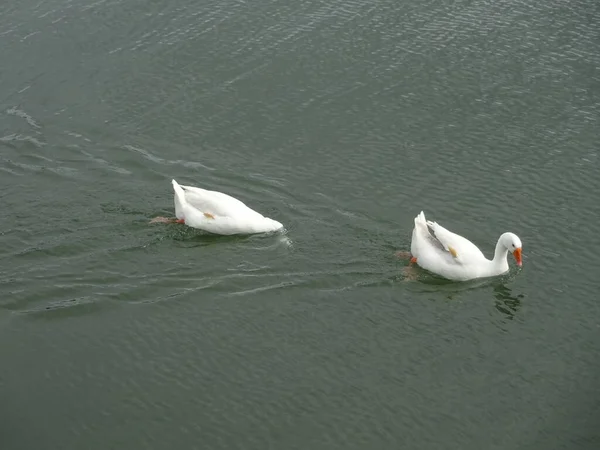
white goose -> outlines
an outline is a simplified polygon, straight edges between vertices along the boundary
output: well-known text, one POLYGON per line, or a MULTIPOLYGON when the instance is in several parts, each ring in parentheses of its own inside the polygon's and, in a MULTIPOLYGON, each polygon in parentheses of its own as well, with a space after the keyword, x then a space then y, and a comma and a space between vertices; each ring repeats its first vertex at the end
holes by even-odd
POLYGON ((493 260, 487 259, 475 244, 463 237, 451 232, 435 222, 427 221, 422 211, 414 220, 415 225, 413 230, 411 246, 412 262, 429 271, 451 280, 464 281, 472 279, 501 275, 509 270, 507 255, 508 251, 512 252, 518 266, 522 265, 521 253, 522 249, 522 244, 518 236, 509 232, 502 234, 497 242, 493 260))
POLYGON ((156 218, 151 222, 172 222, 183 223, 191 227, 203 230, 211 233, 223 235, 263 233, 279 230, 284 227, 281 223, 266 217, 253 210, 239 200, 221 192, 205 190, 200 188, 180 185, 173 178, 172 183, 174 191, 175 214, 177 219, 156 218))

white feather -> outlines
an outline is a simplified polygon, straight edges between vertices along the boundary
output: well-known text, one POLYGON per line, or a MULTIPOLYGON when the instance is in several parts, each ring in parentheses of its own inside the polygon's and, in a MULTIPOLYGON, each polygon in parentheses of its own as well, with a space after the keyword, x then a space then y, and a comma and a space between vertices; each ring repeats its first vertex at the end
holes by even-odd
POLYGON ((467 239, 448 230, 435 222, 427 221, 423 212, 420 212, 414 220, 414 226, 411 243, 411 252, 418 265, 431 272, 452 280, 463 280, 499 275, 508 271, 507 252, 519 249, 519 261, 522 245, 520 239, 512 233, 505 233, 501 235, 497 242, 493 260, 487 259, 478 247, 467 239))
POLYGON ((224 193, 188 186, 179 185, 176 180, 172 180, 174 195, 175 213, 177 218, 184 220, 186 225, 216 234, 228 235, 237 234, 249 234, 275 231, 284 228, 281 223, 266 217, 250 208, 241 201, 224 193))

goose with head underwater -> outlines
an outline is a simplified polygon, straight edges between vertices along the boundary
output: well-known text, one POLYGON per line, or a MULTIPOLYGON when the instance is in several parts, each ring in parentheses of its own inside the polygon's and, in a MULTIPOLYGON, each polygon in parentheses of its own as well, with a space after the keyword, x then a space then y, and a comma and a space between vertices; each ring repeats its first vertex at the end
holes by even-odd
POLYGON ((216 234, 225 235, 265 233, 280 230, 284 227, 280 222, 266 217, 250 208, 240 200, 223 193, 190 186, 181 185, 173 178, 172 183, 174 191, 174 202, 176 219, 171 219, 160 217, 153 219, 152 222, 175 222, 216 234))

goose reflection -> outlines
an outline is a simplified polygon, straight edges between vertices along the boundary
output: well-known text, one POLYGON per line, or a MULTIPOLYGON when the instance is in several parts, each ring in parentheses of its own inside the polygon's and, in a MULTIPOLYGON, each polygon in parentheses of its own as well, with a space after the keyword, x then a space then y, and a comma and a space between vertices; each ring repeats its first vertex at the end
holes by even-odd
POLYGON ((495 299, 495 308, 509 319, 512 320, 521 307, 522 300, 525 296, 522 294, 513 294, 512 290, 503 283, 496 283, 493 287, 495 299))

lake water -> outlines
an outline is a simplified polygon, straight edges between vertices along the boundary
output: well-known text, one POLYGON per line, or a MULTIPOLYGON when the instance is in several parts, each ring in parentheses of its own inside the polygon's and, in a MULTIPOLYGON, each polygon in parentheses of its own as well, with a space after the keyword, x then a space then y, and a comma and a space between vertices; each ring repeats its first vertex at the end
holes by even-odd
POLYGON ((240 0, 24 0, 0 5, 0 182, 2 204, 0 236, 0 449, 20 449, 511 449, 600 449, 600 370, 599 235, 600 9, 596 0, 552 1, 240 0), (489 257, 501 232, 515 231, 524 243, 524 267, 494 280, 449 284, 421 271, 410 271, 394 252, 409 249, 413 218, 420 212, 474 241, 489 257), (171 179, 232 194, 262 213, 285 224, 285 234, 226 237, 214 236, 180 225, 148 224, 153 217, 174 215, 171 179))

